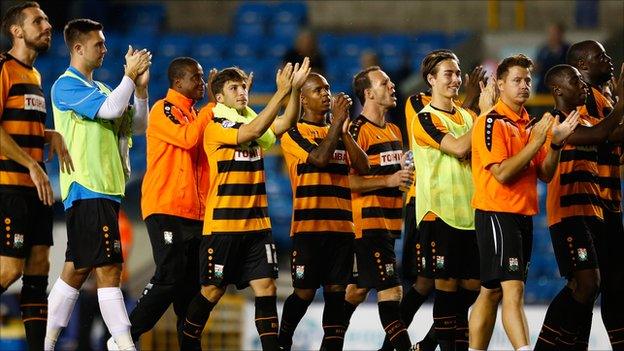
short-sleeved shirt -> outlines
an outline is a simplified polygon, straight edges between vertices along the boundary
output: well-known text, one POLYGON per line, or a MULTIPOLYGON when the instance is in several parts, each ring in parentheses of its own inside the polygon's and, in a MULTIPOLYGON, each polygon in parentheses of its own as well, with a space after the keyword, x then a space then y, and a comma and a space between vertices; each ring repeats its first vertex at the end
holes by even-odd
MULTIPOLYGON (((405 114, 406 124, 408 139, 410 150, 412 149, 413 137, 412 125, 413 121, 422 108, 430 102, 431 98, 430 93, 424 93, 422 92, 411 96, 408 98, 405 107, 405 114)), ((415 187, 413 183, 409 189, 407 193, 406 199, 406 203, 412 201, 415 195, 415 187)))
MULTIPOLYGON (((54 105, 62 111, 73 110, 79 115, 84 116, 92 120, 95 119, 100 108, 106 100, 107 96, 98 86, 95 82, 85 83, 90 81, 82 73, 75 68, 70 66, 67 70, 82 78, 84 81, 68 76, 63 76, 56 80, 51 89, 51 97, 54 105)), ((98 193, 88 189, 75 182, 70 185, 67 198, 62 202, 66 210, 72 206, 74 201, 80 200, 100 198, 110 199, 117 202, 121 202, 121 196, 116 196, 98 193)))
POLYGON ((312 123, 307 121, 301 121, 281 137, 281 145, 288 169, 293 193, 293 213, 291 229, 291 236, 299 234, 354 234, 354 230, 351 205, 351 191, 349 183, 349 165, 348 156, 343 143, 340 139, 327 166, 320 168, 308 162, 309 156, 327 136, 329 129, 329 125, 312 123))
MULTIPOLYGON (((599 182, 601 194, 600 195, 603 205, 607 210, 615 212, 621 212, 621 203, 622 199, 620 171, 620 157, 624 149, 620 145, 608 141, 598 145, 598 164, 599 182)), ((585 114, 602 119, 609 115, 613 109, 612 105, 598 88, 592 87, 587 99, 586 104, 581 108, 580 113, 585 114)))
MULTIPOLYGON (((33 67, 19 61, 6 52, 0 63, 0 125, 9 136, 45 170, 45 166, 43 162, 46 112, 45 100, 41 84, 41 78, 39 72, 33 67)), ((27 168, 5 156, 0 155, 0 192, 22 192, 35 193, 35 187, 27 168)))
MULTIPOLYGON (((398 187, 386 188, 360 193, 352 192, 352 199, 353 217, 355 228, 356 239, 371 235, 388 235, 399 238, 401 232, 402 216, 402 193, 398 187)), ((351 124, 349 131, 354 139, 368 156, 370 171, 364 178, 392 175, 401 169, 400 161, 403 152, 400 129, 395 125, 388 122, 381 126, 375 124, 364 116, 360 115, 351 124)))
POLYGON ((203 235, 230 234, 243 234, 265 232, 271 230, 265 183, 265 178, 262 148, 254 141, 241 145, 236 144, 239 129, 244 123, 234 122, 223 117, 215 116, 212 121, 207 124, 204 134, 204 149, 209 161, 209 186, 205 210, 203 235))
POLYGON ((527 112, 523 107, 519 114, 514 111, 500 99, 489 112, 479 117, 475 123, 472 134, 472 171, 475 188, 472 204, 475 209, 486 211, 503 212, 527 215, 535 215, 538 211, 537 182, 537 170, 545 158, 548 151, 549 140, 545 142, 526 167, 517 174, 515 178, 507 184, 500 183, 490 171, 490 167, 495 164, 499 164, 517 154, 528 144, 533 124, 527 112))
MULTIPOLYGON (((559 164, 551 180, 548 184, 547 203, 548 225, 551 226, 560 222, 565 218, 577 216, 596 217, 603 220, 603 214, 600 197, 600 190, 598 182, 597 151, 597 145, 578 146, 567 144, 561 151, 559 164)), ((588 127, 595 125, 599 120, 587 115, 581 115, 579 124, 588 127)))

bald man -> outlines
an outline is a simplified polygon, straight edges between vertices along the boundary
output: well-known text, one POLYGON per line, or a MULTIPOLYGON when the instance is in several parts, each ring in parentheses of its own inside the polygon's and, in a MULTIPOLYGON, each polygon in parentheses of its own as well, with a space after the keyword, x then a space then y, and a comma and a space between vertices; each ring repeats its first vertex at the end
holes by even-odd
POLYGON ((291 230, 293 245, 291 256, 291 269, 294 291, 285 301, 279 335, 280 346, 285 350, 290 350, 293 343, 292 339, 295 329, 312 301, 318 288, 323 285, 325 305, 323 316, 324 335, 321 350, 342 350, 345 331, 343 312, 343 304, 346 286, 350 277, 353 259, 354 231, 351 209, 351 196, 349 184, 349 167, 353 167, 360 172, 368 172, 368 159, 366 155, 347 131, 351 99, 342 92, 332 99, 329 82, 321 75, 311 72, 301 90, 301 103, 304 113, 299 122, 282 137, 281 144, 289 171, 293 192, 293 218, 291 230))

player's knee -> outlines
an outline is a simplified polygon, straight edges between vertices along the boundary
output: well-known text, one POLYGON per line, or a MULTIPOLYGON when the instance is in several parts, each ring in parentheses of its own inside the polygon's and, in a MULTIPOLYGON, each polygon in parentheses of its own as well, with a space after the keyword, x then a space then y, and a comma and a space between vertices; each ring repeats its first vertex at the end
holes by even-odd
POLYGON ((29 257, 25 261, 24 270, 24 274, 29 275, 47 275, 49 271, 50 266, 49 255, 49 249, 45 250, 35 250, 33 249, 29 257))
POLYGON ((201 289, 201 294, 208 300, 213 303, 217 303, 224 294, 225 293, 225 289, 212 285, 208 285, 210 286, 202 286, 201 289))
POLYGON ((301 299, 306 301, 310 301, 313 300, 316 293, 316 289, 304 289, 294 288, 294 293, 301 299))
POLYGON ((600 284, 600 278, 598 274, 585 276, 581 279, 576 279, 576 288, 574 292, 577 297, 583 301, 580 302, 588 303, 593 302, 596 298, 599 290, 600 284))
POLYGON ((108 265, 95 268, 97 287, 117 287, 120 285, 121 273, 121 264, 114 264, 112 265, 108 265))
POLYGON ((413 285, 413 287, 420 295, 424 296, 428 296, 433 290, 435 286, 434 279, 427 278, 419 276, 413 285))
POLYGON ((491 304, 499 304, 502 299, 503 295, 502 290, 501 288, 489 289, 482 288, 480 292, 480 295, 482 295, 485 301, 491 304))
POLYGON ((400 301, 402 298, 402 287, 400 286, 396 286, 378 292, 378 301, 400 301))
POLYGON ((21 262, 13 262, 9 264, 5 263, 0 266, 0 285, 5 288, 8 288, 10 285, 21 277, 23 270, 23 261, 21 262))
POLYGON ((346 296, 345 299, 352 304, 357 305, 363 302, 366 298, 367 294, 369 290, 365 288, 348 288, 346 292, 346 296))

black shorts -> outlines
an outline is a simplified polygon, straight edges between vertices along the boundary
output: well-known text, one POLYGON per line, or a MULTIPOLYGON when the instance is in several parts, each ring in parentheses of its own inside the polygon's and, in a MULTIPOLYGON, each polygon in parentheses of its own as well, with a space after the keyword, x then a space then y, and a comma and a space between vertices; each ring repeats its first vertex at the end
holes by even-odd
POLYGON ((223 287, 234 283, 239 290, 248 287, 250 281, 265 278, 277 279, 278 275, 278 267, 277 254, 271 232, 271 230, 245 234, 220 234, 203 236, 200 248, 200 283, 204 286, 211 285, 223 287))
POLYGON ((396 258, 394 250, 395 239, 387 235, 371 235, 355 240, 355 256, 353 267, 353 279, 350 281, 357 284, 359 288, 372 288, 381 291, 401 285, 400 279, 396 270, 396 258))
POLYGON ((193 275, 196 283, 199 272, 199 247, 201 242, 202 234, 203 222, 199 220, 193 220, 170 215, 158 214, 154 214, 147 217, 145 221, 152 248, 153 257, 156 267, 155 273, 150 282, 160 284, 175 284, 179 282, 184 283, 184 276, 193 275))
POLYGON ((420 242, 417 248, 417 256, 420 260, 418 264, 420 275, 436 279, 479 279, 479 253, 477 244, 476 233, 472 230, 462 230, 454 228, 445 223, 442 219, 437 218, 433 221, 421 221, 419 229, 420 235, 420 242))
POLYGON ((44 205, 35 193, 0 193, 0 218, 2 225, 0 232, 2 236, 0 251, 0 255, 18 258, 25 258, 29 253, 31 247, 36 245, 53 246, 52 228, 53 222, 53 211, 52 207, 44 205))
POLYGON ((604 215, 603 229, 596 234, 596 247, 599 262, 601 281, 601 289, 619 293, 621 297, 624 296, 624 271, 621 257, 624 246, 624 228, 622 212, 616 212, 605 210, 604 215))
POLYGON ((408 280, 415 280, 419 274, 418 264, 421 264, 421 259, 418 255, 420 250, 420 237, 418 229, 416 225, 415 216, 415 202, 413 198, 405 207, 405 214, 403 226, 404 230, 403 239, 403 254, 401 262, 401 270, 403 279, 408 280))
POLYGON ((561 276, 567 278, 571 278, 574 272, 582 270, 598 268, 598 259, 595 244, 595 239, 599 232, 603 225, 602 221, 596 217, 577 217, 564 218, 560 222, 549 227, 552 243, 559 270, 561 276))
POLYGON ((480 261, 480 278, 483 286, 487 287, 499 285, 500 281, 513 280, 526 281, 532 251, 533 229, 532 217, 519 214, 475 210, 475 223, 480 261))
POLYGON ((352 270, 353 255, 354 249, 354 235, 324 234, 297 234, 292 238, 293 246, 291 254, 291 272, 293 287, 304 289, 315 289, 322 285, 346 285, 349 281, 352 270))
POLYGON ((119 203, 108 199, 98 198, 75 201, 66 213, 67 234, 68 240, 66 254, 66 262, 73 262, 76 268, 94 267, 115 264, 123 262, 121 243, 118 221, 119 203))

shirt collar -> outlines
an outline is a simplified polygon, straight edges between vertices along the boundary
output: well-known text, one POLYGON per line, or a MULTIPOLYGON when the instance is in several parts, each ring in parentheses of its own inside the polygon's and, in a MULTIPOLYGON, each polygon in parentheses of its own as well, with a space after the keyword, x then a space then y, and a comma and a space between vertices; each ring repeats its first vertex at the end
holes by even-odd
POLYGON ((168 89, 165 99, 166 100, 174 105, 187 111, 193 111, 192 107, 196 101, 185 96, 179 92, 173 89, 168 89))
POLYGON ((520 114, 517 113, 506 104, 500 98, 494 107, 494 110, 501 115, 503 115, 509 119, 514 122, 518 122, 519 120, 523 120, 527 123, 530 119, 528 113, 524 107, 524 105, 521 109, 520 114))

